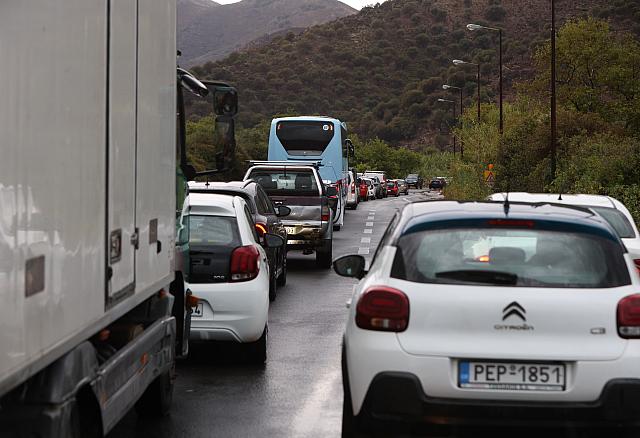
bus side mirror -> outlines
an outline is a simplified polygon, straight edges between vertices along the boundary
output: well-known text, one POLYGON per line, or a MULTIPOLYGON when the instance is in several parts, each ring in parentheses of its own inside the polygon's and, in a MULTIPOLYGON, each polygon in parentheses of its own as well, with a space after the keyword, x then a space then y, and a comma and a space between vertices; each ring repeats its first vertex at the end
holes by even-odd
POLYGON ((349 153, 349 154, 351 157, 355 157, 355 148, 351 140, 350 139, 346 139, 345 142, 347 146, 349 153))

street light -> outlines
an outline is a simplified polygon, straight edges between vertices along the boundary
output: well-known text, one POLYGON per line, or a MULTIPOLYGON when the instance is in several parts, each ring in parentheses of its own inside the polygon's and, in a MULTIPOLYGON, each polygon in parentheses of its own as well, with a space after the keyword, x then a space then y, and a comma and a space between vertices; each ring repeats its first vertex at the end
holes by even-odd
POLYGON ((497 31, 499 34, 499 115, 499 129, 501 136, 503 132, 503 95, 502 54, 502 29, 500 28, 489 27, 476 24, 467 24, 466 28, 470 31, 484 30, 497 31))
MULTIPOLYGON (((457 90, 459 91, 460 99, 460 114, 462 117, 463 105, 463 91, 461 87, 451 86, 452 85, 443 84, 442 87, 445 90, 457 90)), ((463 156, 464 150, 463 143, 462 139, 461 138, 460 153, 461 159, 463 156)), ((454 139, 455 141, 455 136, 454 139)))
MULTIPOLYGON (((455 121, 456 115, 456 102, 452 100, 444 99, 440 98, 436 101, 443 103, 451 103, 452 105, 452 113, 454 121, 455 121)), ((456 140, 455 133, 454 135, 452 131, 451 133, 453 137, 453 151, 455 157, 456 145, 456 140)))
POLYGON ((556 139, 557 130, 556 97, 556 41, 555 18, 555 1, 551 0, 551 79, 550 77, 551 83, 551 178, 555 180, 556 172, 556 148, 557 144, 556 139))
POLYGON ((452 60, 453 64, 457 66, 466 65, 473 65, 477 67, 477 115, 478 123, 480 123, 481 114, 480 93, 480 64, 478 63, 469 62, 457 59, 452 60))

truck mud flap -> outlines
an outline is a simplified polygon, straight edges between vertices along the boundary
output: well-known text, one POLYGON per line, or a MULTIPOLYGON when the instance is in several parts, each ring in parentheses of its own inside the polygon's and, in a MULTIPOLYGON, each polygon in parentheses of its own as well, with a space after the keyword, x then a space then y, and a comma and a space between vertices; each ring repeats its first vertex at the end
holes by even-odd
POLYGON ((155 378, 171 369, 175 360, 175 350, 176 322, 174 317, 166 317, 157 321, 150 326, 141 334, 106 362, 101 368, 96 379, 95 390, 102 410, 103 430, 105 434, 111 429, 136 402, 155 378))

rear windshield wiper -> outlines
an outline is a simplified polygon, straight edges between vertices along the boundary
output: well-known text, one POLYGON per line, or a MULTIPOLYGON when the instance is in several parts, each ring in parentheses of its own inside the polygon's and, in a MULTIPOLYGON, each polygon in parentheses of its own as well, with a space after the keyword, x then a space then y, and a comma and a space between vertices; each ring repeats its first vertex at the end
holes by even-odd
POLYGON ((506 272, 487 270, 454 270, 450 271, 444 271, 435 273, 436 278, 457 280, 467 282, 481 283, 505 285, 516 285, 518 280, 518 276, 514 274, 506 272))

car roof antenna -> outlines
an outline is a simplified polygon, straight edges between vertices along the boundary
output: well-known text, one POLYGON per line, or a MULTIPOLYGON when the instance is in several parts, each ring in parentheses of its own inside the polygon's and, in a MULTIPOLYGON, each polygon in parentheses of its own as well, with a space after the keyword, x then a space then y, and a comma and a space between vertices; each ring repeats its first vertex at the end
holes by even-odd
POLYGON ((509 213, 510 206, 509 197, 509 191, 505 192, 505 198, 503 206, 505 215, 508 215, 509 213))

